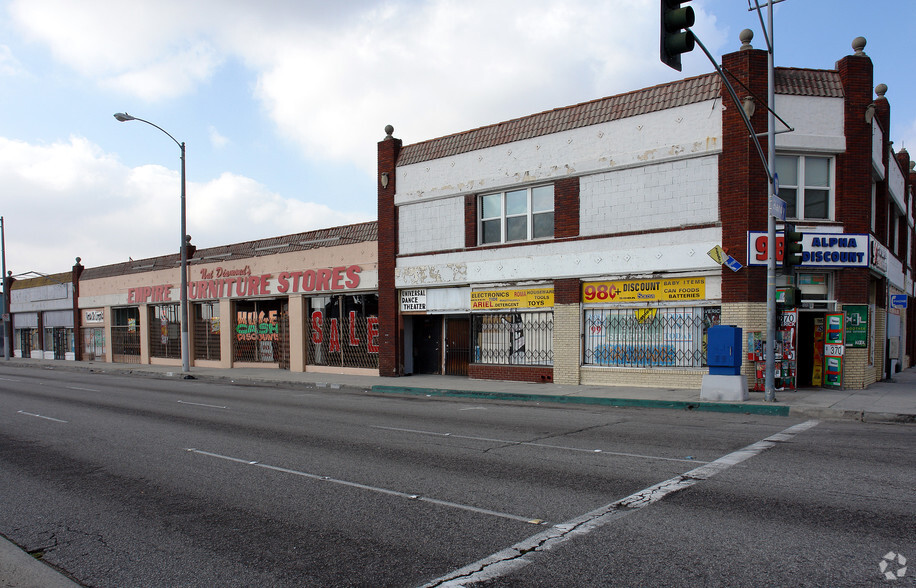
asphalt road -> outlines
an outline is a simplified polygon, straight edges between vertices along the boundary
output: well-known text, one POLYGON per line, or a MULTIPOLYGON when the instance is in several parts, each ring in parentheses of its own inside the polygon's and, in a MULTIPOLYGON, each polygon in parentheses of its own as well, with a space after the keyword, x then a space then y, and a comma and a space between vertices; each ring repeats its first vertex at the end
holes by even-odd
POLYGON ((884 573, 901 574, 899 555, 916 559, 916 429, 911 425, 879 425, 646 409, 578 408, 372 395, 358 389, 257 387, 35 369, 0 368, 0 533, 87 586, 448 586, 478 579, 483 586, 803 586, 916 585, 916 565, 891 582, 884 573))

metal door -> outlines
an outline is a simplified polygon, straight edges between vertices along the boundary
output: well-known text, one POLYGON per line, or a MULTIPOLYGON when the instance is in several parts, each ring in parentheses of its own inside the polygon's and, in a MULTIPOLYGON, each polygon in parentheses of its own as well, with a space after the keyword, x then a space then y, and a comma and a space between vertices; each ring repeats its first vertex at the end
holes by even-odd
POLYGON ((447 318, 446 323, 446 351, 445 374, 467 376, 468 372, 470 345, 470 320, 466 317, 459 318, 447 318))

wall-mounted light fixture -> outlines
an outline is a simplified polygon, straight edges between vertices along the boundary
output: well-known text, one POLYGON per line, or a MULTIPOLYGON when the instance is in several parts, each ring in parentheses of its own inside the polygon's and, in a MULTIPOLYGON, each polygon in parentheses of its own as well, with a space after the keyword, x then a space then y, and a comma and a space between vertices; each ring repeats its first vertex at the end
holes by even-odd
POLYGON ((387 172, 382 172, 380 178, 381 185, 383 189, 386 189, 388 185, 389 181, 389 173, 387 172))
POLYGON ((742 102, 742 106, 744 111, 748 118, 750 118, 755 114, 756 108, 755 100, 753 96, 745 96, 742 102))
POLYGON ((876 108, 875 104, 873 102, 867 106, 865 113, 865 121, 867 124, 871 124, 875 114, 876 108))

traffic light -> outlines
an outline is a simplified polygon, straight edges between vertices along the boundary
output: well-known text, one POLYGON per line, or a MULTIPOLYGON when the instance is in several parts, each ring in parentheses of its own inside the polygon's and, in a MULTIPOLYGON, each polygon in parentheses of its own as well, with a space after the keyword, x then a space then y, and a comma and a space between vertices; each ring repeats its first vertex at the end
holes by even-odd
POLYGON ((783 243, 783 269, 787 272, 791 272, 792 268, 801 264, 803 256, 803 244, 802 246, 803 233, 795 230, 795 225, 786 223, 784 226, 783 243))
POLYGON ((695 44, 695 37, 689 29, 695 22, 695 15, 692 7, 684 7, 680 5, 690 0, 660 0, 661 9, 660 28, 660 60, 673 69, 681 72, 681 54, 693 51, 695 44))
POLYGON ((186 257, 188 260, 192 259, 197 250, 196 246, 191 243, 191 235, 186 235, 186 257))

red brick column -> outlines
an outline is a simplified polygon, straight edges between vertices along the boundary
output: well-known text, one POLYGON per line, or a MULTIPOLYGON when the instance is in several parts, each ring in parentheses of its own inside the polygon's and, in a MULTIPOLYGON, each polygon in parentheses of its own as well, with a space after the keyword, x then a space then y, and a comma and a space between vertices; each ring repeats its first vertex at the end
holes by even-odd
MULTIPOLYGON (((873 64, 865 53, 843 57, 836 65, 844 91, 844 132, 846 139, 846 151, 836 156, 836 186, 835 190, 836 220, 843 223, 846 233, 871 234, 872 170, 872 127, 866 120, 866 110, 873 101, 873 64)), ((835 273, 836 278, 835 291, 838 301, 849 303, 868 303, 870 281, 868 268, 849 268, 835 273)), ((884 188, 878 184, 877 228, 881 232, 882 218, 886 219, 886 194, 884 188)))
MULTIPOLYGON (((766 231, 768 215, 768 184, 766 168, 739 112, 741 105, 736 105, 723 85, 721 92, 723 108, 722 117, 722 152, 719 157, 719 211, 723 237, 722 246, 736 259, 748 267, 739 272, 723 269, 723 281, 722 298, 724 303, 743 302, 762 302, 766 300, 766 267, 753 267, 747 266, 747 231, 766 231)), ((767 96, 767 78, 768 60, 766 50, 748 49, 723 56, 723 65, 730 75, 740 80, 757 97, 767 96)), ((756 133, 767 132, 767 110, 759 105, 751 121, 756 133)), ((748 91, 731 79, 739 98, 747 97, 748 91)), ((767 152, 766 136, 760 138, 763 153, 767 152)))
POLYGON ((379 308, 379 375, 384 376, 398 376, 402 374, 402 328, 400 322, 398 298, 395 282, 395 270, 398 251, 398 212, 394 202, 396 191, 396 163, 403 142, 392 136, 393 128, 389 126, 385 128, 387 135, 378 145, 378 286, 379 308), (382 185, 383 174, 387 174, 387 186, 382 185))
POLYGON ((556 181, 554 185, 554 238, 574 237, 579 235, 580 208, 579 194, 580 190, 579 176, 567 178, 556 181))

